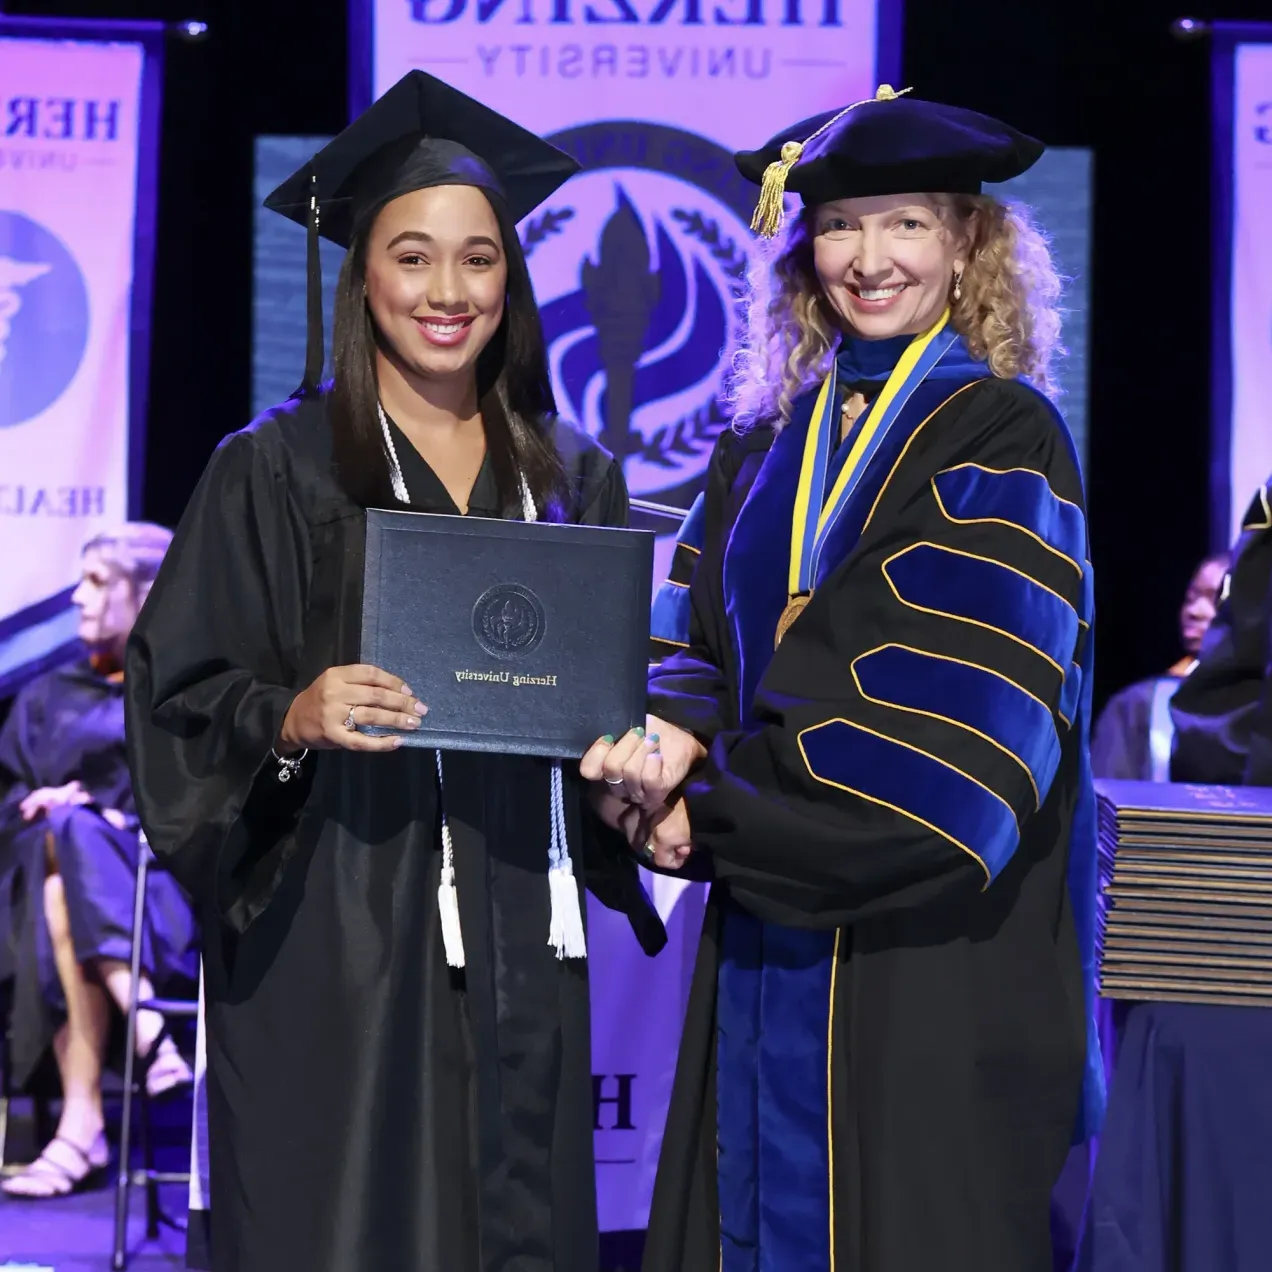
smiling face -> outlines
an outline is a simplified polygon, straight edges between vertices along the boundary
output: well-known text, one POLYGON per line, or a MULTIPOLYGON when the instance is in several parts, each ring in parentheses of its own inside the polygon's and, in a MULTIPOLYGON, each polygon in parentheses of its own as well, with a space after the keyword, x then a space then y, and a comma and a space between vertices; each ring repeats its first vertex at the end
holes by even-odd
POLYGON ((365 272, 367 304, 383 341, 403 371, 429 380, 475 375, 476 359, 498 329, 504 314, 508 270, 500 230, 493 208, 481 190, 470 186, 440 186, 407 193, 386 205, 377 216, 368 239, 365 272))
POLYGON ((1185 651, 1191 655, 1196 655, 1216 614, 1219 595, 1227 570, 1226 564, 1219 560, 1208 560, 1201 565, 1191 580, 1180 614, 1181 638, 1185 651))
POLYGON ((817 206, 812 215, 814 266, 823 291, 846 329, 863 338, 877 340, 927 331, 938 319, 949 302, 953 282, 967 264, 967 238, 955 230, 950 213, 927 195, 910 194, 839 200, 817 206))

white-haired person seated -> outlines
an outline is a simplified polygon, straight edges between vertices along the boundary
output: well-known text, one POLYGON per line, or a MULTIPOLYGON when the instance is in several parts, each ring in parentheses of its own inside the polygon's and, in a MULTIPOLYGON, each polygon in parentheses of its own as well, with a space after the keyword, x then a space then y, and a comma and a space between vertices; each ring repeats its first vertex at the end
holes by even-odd
MULTIPOLYGON (((111 1034, 112 1007, 124 1012, 133 989, 129 964, 139 843, 124 738, 122 655, 127 638, 172 537, 160 526, 135 522, 89 540, 82 551, 82 577, 72 599, 80 611, 79 632, 86 656, 34 679, 20 691, 0 736, 0 980, 12 979, 11 1058, 14 1082, 26 1086, 36 1077, 51 1048, 64 1098, 55 1135, 34 1163, 2 1185, 7 1195, 38 1200, 64 1196, 103 1181, 108 1158, 100 1078, 111 1034)), ((174 880, 162 873, 150 876, 140 995, 197 975, 196 931, 190 905, 174 880)), ((156 1012, 141 1012, 136 1042, 150 1095, 164 1094, 190 1082, 191 1073, 156 1012)))

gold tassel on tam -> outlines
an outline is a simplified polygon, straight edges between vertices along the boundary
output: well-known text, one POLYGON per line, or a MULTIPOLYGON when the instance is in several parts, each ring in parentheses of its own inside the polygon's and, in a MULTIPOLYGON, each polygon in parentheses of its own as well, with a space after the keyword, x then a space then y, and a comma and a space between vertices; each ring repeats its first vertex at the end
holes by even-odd
POLYGON ((789 141, 783 144, 779 159, 766 167, 762 180, 760 197, 751 222, 751 229, 763 238, 773 238, 781 228, 784 219, 786 184, 790 171, 802 156, 807 146, 851 111, 867 103, 892 101, 912 91, 909 87, 898 92, 887 84, 879 86, 875 97, 854 103, 838 113, 803 142, 789 141))
POLYGON ((751 229, 766 238, 773 238, 780 228, 784 217, 785 186, 789 171, 802 154, 805 143, 790 141, 782 146, 780 159, 768 165, 763 175, 760 198, 752 218, 751 229))

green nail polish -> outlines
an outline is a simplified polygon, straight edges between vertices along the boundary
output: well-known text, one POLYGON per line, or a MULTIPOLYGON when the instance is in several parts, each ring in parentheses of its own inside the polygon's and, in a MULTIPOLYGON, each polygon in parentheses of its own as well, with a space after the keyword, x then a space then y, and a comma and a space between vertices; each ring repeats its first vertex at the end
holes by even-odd
POLYGON ((656 745, 660 740, 660 735, 655 733, 656 734, 650 734, 647 740, 651 745, 656 745))
POLYGON ((637 727, 634 731, 635 735, 639 738, 643 738, 645 735, 645 729, 642 727, 637 727))
POLYGON ((615 739, 613 735, 608 733, 602 737, 601 741, 607 745, 614 745, 615 739))

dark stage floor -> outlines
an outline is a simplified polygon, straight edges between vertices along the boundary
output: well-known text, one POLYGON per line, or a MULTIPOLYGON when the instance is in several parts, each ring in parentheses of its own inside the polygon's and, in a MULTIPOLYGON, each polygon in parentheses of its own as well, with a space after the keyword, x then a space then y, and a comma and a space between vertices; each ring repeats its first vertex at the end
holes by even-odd
MULTIPOLYGON (((0 1195, 0 1272, 13 1264, 63 1272, 109 1272, 113 1237, 114 1187, 49 1202, 17 1202, 0 1195)), ((144 1194, 134 1188, 130 1211, 129 1272, 173 1272, 184 1267, 185 1234, 162 1225, 157 1242, 145 1240, 144 1194)), ((162 1170, 184 1170, 188 1167, 190 1111, 189 1101, 177 1100, 156 1108, 154 1126, 157 1163, 162 1170)), ((602 1234, 600 1272, 635 1272, 639 1268, 643 1232, 602 1234)), ((10 1158, 22 1162, 34 1151, 35 1137, 28 1100, 14 1102, 10 1126, 10 1158)), ((187 1193, 185 1186, 161 1187, 161 1205, 166 1212, 184 1223, 187 1193)), ((118 1145, 117 1103, 108 1101, 108 1133, 114 1150, 118 1145)))
MULTIPOLYGON (((114 1197, 119 1107, 117 1093, 111 1090, 107 1103, 107 1130, 112 1148, 110 1187, 77 1196, 40 1202, 10 1200, 0 1193, 0 1272, 10 1265, 32 1265, 61 1272, 109 1272, 113 1240, 114 1197)), ((167 1272, 184 1267, 185 1233, 162 1225, 157 1242, 145 1240, 145 1192, 134 1187, 130 1204, 129 1269, 138 1272, 167 1272)), ((178 1097, 155 1108, 152 1122, 157 1164, 161 1170, 176 1171, 188 1169, 191 1108, 189 1099, 178 1097)), ((34 1126, 32 1102, 19 1098, 11 1105, 7 1156, 10 1161, 29 1161, 40 1138, 34 1126)), ((162 1209, 184 1225, 188 1191, 184 1185, 160 1188, 162 1209)), ((55 1117, 56 1105, 48 1111, 55 1117)))
MULTIPOLYGON (((63 1272, 106 1272, 110 1267, 110 1253, 113 1236, 113 1192, 109 1189, 49 1203, 18 1203, 0 1198, 0 1272, 5 1272, 6 1261, 63 1272)), ((158 1243, 144 1242, 144 1201, 135 1193, 129 1238, 130 1272, 173 1272, 184 1267, 184 1235, 163 1227, 158 1243)), ((637 1272, 641 1240, 634 1234, 607 1234, 602 1237, 601 1272, 637 1272)), ((184 1205, 184 1188, 162 1188, 164 1208, 175 1215, 184 1205)))
MULTIPOLYGON (((10 1263, 29 1264, 62 1272, 106 1272, 111 1266, 110 1256, 113 1238, 113 1189, 108 1189, 48 1203, 18 1202, 0 1197, 0 1272, 10 1263)), ((129 1239, 129 1269, 139 1272, 171 1272, 184 1267, 184 1234, 162 1227, 158 1243, 144 1241, 144 1199, 134 1193, 129 1239)), ((161 1189, 165 1208, 184 1219, 185 1190, 178 1186, 161 1189)))

